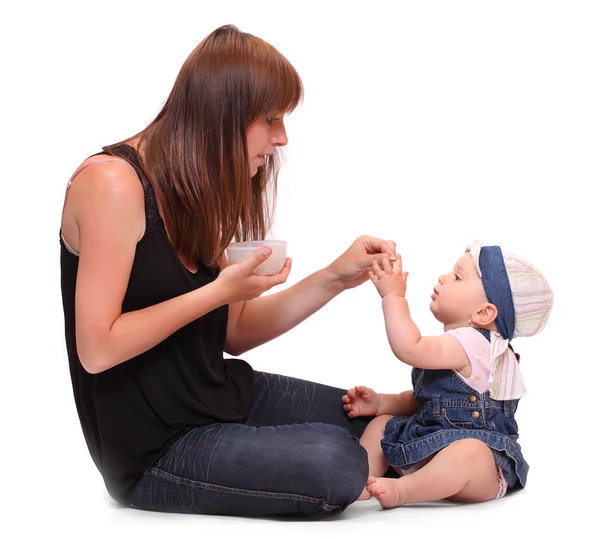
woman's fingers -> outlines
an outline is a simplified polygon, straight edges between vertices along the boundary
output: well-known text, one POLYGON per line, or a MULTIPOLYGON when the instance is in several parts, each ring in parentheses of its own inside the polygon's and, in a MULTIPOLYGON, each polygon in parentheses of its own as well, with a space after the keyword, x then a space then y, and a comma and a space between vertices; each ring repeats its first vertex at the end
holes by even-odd
POLYGON ((384 272, 377 261, 378 260, 373 260, 372 265, 372 272, 377 278, 378 279, 384 276, 384 272))
POLYGON ((290 273, 291 269, 291 258, 287 258, 283 268, 279 273, 271 275, 261 276, 257 276, 261 281, 260 287, 266 290, 278 285, 285 283, 290 273))
POLYGON ((273 286, 275 285, 284 283, 287 279, 290 273, 291 269, 291 265, 292 263, 291 258, 287 258, 283 268, 279 273, 272 276, 275 283, 273 286))
POLYGON ((248 259, 244 260, 241 264, 252 273, 261 264, 272 254, 272 250, 269 246, 264 246, 254 252, 248 259))
POLYGON ((395 243, 390 240, 381 240, 383 239, 367 236, 363 236, 358 240, 362 243, 363 248, 367 254, 375 254, 384 253, 389 255, 393 255, 395 251, 395 243), (390 241, 394 245, 394 249, 390 244, 390 241))

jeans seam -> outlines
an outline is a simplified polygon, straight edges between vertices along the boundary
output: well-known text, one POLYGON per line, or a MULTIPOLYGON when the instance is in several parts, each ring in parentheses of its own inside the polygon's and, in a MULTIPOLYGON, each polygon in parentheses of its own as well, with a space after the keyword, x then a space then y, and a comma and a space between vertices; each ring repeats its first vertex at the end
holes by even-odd
POLYGON ((203 489, 213 491, 253 497, 257 497, 277 499, 286 499, 318 504, 327 510, 336 511, 342 508, 339 506, 333 506, 328 504, 322 499, 314 498, 296 494, 283 493, 265 492, 221 486, 193 480, 179 476, 174 475, 157 468, 152 468, 145 473, 166 481, 172 482, 189 487, 193 489, 203 489))
POLYGON ((213 456, 221 440, 225 435, 232 427, 230 426, 225 428, 224 428, 222 433, 221 434, 215 442, 212 450, 208 459, 207 465, 206 468, 206 479, 208 480, 213 456))

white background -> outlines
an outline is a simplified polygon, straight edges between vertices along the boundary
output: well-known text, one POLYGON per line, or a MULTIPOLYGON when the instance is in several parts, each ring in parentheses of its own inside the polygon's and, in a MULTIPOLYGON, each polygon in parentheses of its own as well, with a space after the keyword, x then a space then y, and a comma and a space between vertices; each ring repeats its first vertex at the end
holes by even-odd
MULTIPOLYGON (((277 537, 389 534, 455 537, 547 534, 574 535, 594 522, 599 486, 597 452, 592 441, 598 437, 597 255, 599 154, 600 132, 600 16, 597 2, 562 1, 324 2, 199 1, 105 2, 14 2, 0 12, 2 193, 0 200, 3 315, 1 349, 2 469, 0 487, 3 537, 57 534, 62 537, 160 537, 230 535, 277 537), (408 295, 414 319, 426 335, 442 331, 427 309, 435 277, 449 269, 471 240, 479 238, 522 254, 543 270, 556 292, 555 309, 544 333, 515 343, 529 393, 519 408, 520 441, 531 467, 527 489, 500 501, 471 506, 419 506, 383 512, 375 501, 356 503, 338 518, 315 522, 156 514, 118 507, 109 497, 87 451, 74 406, 64 345, 59 273, 59 224, 65 185, 75 168, 89 155, 142 129, 160 109, 186 56, 206 34, 229 22, 272 43, 295 65, 305 83, 306 101, 287 121, 289 139, 273 236, 289 240, 294 265, 289 284, 326 265, 362 233, 396 240, 410 274, 408 295)), ((370 282, 342 295, 294 331, 244 356, 256 368, 345 387, 364 383, 386 393, 408 389, 410 368, 394 358, 386 341, 379 297, 370 282)))

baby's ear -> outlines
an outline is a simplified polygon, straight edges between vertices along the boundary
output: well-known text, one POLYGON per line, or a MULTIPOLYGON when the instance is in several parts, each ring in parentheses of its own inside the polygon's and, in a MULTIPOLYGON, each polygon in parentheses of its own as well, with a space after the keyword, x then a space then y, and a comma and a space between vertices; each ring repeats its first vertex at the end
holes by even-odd
POLYGON ((487 302, 472 317, 472 321, 478 326, 485 327, 491 324, 496 320, 498 313, 497 307, 491 303, 487 302))

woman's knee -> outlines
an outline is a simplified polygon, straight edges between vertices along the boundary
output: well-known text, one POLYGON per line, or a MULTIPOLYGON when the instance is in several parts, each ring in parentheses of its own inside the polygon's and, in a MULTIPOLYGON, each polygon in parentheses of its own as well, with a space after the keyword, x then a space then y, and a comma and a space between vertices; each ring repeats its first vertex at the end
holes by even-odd
POLYGON ((315 488, 322 491, 328 504, 345 507, 356 500, 364 488, 368 475, 368 460, 366 451, 355 437, 350 435, 346 429, 330 425, 325 425, 322 431, 318 448, 314 454, 315 459, 312 464, 314 471, 315 488))
POLYGON ((324 500, 329 505, 347 505, 356 499, 366 483, 368 472, 367 454, 357 439, 344 428, 317 422, 273 427, 251 427, 231 424, 206 428, 207 433, 200 439, 198 434, 186 444, 185 439, 167 456, 179 458, 165 458, 163 466, 170 473, 196 480, 234 488, 296 494, 324 500), (187 470, 167 465, 172 461, 185 464, 187 470), (210 467, 206 457, 210 453, 210 467), (184 455, 191 458, 180 458, 184 455))

